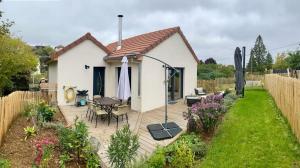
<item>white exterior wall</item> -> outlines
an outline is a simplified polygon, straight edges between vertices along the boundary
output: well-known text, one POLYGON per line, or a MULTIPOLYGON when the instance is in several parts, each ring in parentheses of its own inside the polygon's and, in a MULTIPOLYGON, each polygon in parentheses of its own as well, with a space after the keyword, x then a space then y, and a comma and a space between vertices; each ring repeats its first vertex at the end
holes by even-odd
MULTIPOLYGON (((176 33, 147 53, 145 54, 159 59, 164 61, 173 67, 184 68, 183 79, 183 96, 192 94, 197 85, 197 63, 189 49, 188 49, 180 35, 176 33)), ((162 68, 162 64, 154 60, 147 58, 143 58, 142 64, 141 97, 141 111, 143 112, 151 110, 155 108, 163 106, 165 102, 164 72, 164 68, 162 68)))
POLYGON ((58 74, 57 75, 57 99, 59 105, 65 105, 66 103, 64 99, 64 93, 63 86, 75 86, 77 90, 87 90, 90 97, 90 99, 93 94, 93 67, 106 67, 105 72, 105 92, 104 90, 105 95, 110 95, 109 91, 110 87, 109 80, 110 77, 108 71, 107 63, 103 61, 103 57, 107 55, 105 52, 89 40, 86 40, 58 57, 57 70, 58 74), (91 67, 89 69, 85 69, 85 64, 91 67))
POLYGON ((48 66, 48 83, 57 83, 57 62, 54 62, 50 64, 48 66))
MULTIPOLYGON (((140 96, 138 96, 138 64, 133 62, 132 63, 130 59, 129 61, 129 65, 127 66, 131 67, 131 109, 132 109, 136 111, 140 111, 141 109, 140 99, 141 100, 140 96)), ((105 95, 111 97, 115 97, 117 96, 118 78, 118 73, 117 68, 120 67, 121 67, 121 61, 120 59, 120 63, 111 63, 108 68, 110 69, 107 72, 109 77, 107 78, 106 79, 109 86, 107 89, 107 94, 105 95)))

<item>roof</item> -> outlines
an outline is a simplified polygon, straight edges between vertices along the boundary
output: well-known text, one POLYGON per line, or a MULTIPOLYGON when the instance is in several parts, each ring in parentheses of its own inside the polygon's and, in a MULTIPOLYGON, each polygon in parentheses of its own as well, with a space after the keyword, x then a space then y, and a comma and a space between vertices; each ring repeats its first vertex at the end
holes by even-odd
POLYGON ((117 42, 112 43, 106 46, 107 48, 111 53, 112 54, 109 54, 107 59, 112 58, 124 56, 125 54, 132 53, 137 53, 144 54, 148 52, 170 37, 174 34, 177 33, 181 36, 184 42, 190 51, 197 62, 199 62, 199 60, 196 55, 192 48, 185 37, 180 29, 180 27, 172 27, 174 28, 170 28, 147 33, 136 36, 122 40, 122 48, 118 50, 116 50, 117 46, 117 42))
POLYGON ((90 40, 91 41, 105 52, 108 54, 110 54, 110 51, 100 42, 95 38, 88 32, 89 33, 87 33, 78 39, 66 46, 59 50, 55 52, 51 55, 51 60, 53 61, 57 61, 57 58, 61 55, 73 48, 81 43, 86 40, 90 40))
POLYGON ((122 41, 122 48, 116 51, 117 47, 117 42, 112 43, 106 46, 106 47, 93 37, 90 33, 86 33, 86 34, 62 49, 58 51, 57 51, 51 55, 51 61, 57 61, 58 57, 79 44, 86 40, 90 40, 96 45, 107 53, 105 60, 114 59, 118 59, 127 54, 131 53, 135 53, 144 54, 148 52, 173 35, 173 34, 178 33, 182 38, 184 42, 196 61, 199 63, 199 60, 196 55, 191 46, 183 34, 180 28, 181 27, 172 27, 174 28, 169 28, 152 32, 139 35, 130 38, 124 39, 122 41))

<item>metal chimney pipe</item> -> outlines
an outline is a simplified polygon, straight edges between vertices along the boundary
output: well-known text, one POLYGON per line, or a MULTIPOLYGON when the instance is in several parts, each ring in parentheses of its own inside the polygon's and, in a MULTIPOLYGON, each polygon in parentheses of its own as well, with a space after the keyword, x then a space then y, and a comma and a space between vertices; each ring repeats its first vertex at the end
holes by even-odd
POLYGON ((118 25, 118 39, 117 50, 121 49, 122 45, 122 21, 123 15, 118 15, 119 20, 118 25))

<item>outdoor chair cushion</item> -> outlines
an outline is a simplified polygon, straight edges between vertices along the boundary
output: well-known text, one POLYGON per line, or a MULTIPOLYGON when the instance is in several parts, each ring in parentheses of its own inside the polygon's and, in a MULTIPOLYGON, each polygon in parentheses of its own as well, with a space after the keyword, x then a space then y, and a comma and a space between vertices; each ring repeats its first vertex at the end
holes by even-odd
POLYGON ((118 111, 113 111, 112 113, 117 116, 119 116, 124 115, 128 112, 124 110, 116 110, 118 111))

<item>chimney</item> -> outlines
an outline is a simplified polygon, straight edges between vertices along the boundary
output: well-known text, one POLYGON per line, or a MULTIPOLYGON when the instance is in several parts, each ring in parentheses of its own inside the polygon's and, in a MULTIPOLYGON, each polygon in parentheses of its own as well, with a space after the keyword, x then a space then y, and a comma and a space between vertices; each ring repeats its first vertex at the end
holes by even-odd
POLYGON ((117 50, 121 49, 122 45, 122 21, 123 15, 118 15, 118 20, 119 18, 118 25, 118 37, 117 50))

